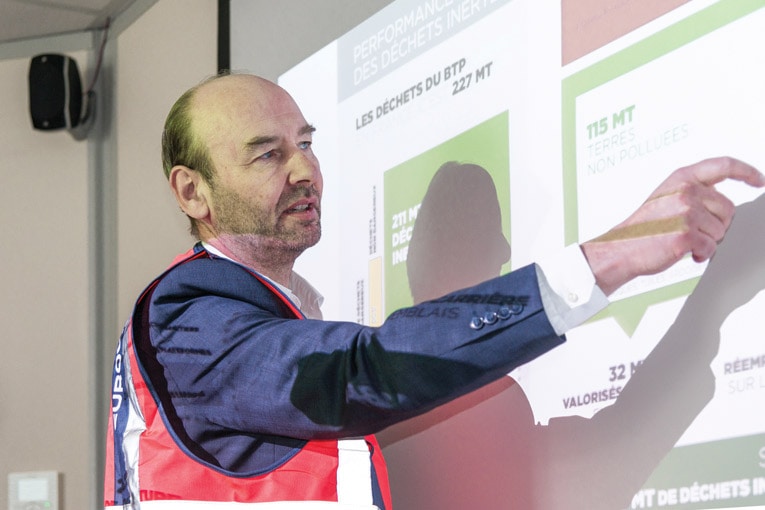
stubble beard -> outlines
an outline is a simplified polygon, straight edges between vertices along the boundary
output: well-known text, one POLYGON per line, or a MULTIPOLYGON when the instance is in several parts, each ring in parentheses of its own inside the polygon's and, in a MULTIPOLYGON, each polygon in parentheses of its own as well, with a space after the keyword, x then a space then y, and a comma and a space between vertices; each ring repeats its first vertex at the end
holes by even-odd
POLYGON ((265 254, 270 258, 287 258, 294 259, 306 249, 317 244, 321 236, 320 209, 317 204, 318 218, 310 221, 300 221, 283 215, 286 206, 300 199, 319 195, 314 186, 308 187, 296 187, 282 195, 277 205, 277 218, 273 220, 273 213, 246 201, 235 191, 219 187, 213 188, 213 199, 216 206, 218 235, 227 237, 241 245, 247 245, 253 250, 265 254))

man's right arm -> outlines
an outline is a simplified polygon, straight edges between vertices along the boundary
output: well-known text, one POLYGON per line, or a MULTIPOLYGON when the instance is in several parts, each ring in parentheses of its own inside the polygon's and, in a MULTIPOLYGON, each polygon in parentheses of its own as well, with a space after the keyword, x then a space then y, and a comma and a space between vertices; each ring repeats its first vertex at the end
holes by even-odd
POLYGON ((304 439, 340 437, 366 434, 428 410, 490 382, 563 342, 550 325, 540 299, 535 268, 531 265, 504 276, 392 314, 381 327, 373 328, 353 323, 294 319, 280 309, 279 300, 240 265, 224 260, 199 259, 173 268, 156 287, 151 304, 151 342, 164 369, 164 385, 172 396, 176 412, 189 428, 214 426, 232 431, 281 435, 304 439))

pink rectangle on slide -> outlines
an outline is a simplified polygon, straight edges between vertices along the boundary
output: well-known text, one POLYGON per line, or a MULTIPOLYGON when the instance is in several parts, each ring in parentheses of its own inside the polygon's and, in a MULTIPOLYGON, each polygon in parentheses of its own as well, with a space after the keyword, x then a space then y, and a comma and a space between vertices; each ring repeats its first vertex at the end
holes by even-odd
POLYGON ((689 1, 690 0, 562 0, 562 64, 565 65, 620 37, 689 1))

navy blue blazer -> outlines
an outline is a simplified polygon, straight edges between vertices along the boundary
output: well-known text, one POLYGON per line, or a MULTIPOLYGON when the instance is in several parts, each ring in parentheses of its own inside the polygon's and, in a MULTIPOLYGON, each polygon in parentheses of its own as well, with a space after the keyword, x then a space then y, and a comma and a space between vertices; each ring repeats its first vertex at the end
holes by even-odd
POLYGON ((174 432, 195 455, 227 470, 247 474, 261 472, 283 460, 308 440, 352 437, 375 433, 392 424, 423 413, 497 379, 565 341, 556 335, 543 309, 533 264, 478 285, 391 314, 382 326, 370 327, 354 323, 299 319, 283 299, 241 265, 204 252, 203 256, 174 266, 156 280, 136 306, 133 323, 136 345, 143 346, 140 356, 174 432))

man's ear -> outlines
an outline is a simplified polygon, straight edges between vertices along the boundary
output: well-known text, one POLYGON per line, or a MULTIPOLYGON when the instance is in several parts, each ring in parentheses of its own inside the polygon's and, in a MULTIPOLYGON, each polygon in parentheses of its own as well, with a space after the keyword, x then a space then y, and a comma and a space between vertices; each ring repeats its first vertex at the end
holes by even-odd
POLYGON ((210 210, 208 202, 209 187, 204 180, 198 171, 182 165, 177 165, 171 169, 169 177, 169 183, 179 205, 186 215, 195 220, 203 220, 210 215, 210 210))

